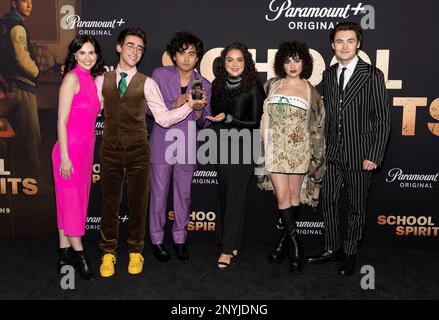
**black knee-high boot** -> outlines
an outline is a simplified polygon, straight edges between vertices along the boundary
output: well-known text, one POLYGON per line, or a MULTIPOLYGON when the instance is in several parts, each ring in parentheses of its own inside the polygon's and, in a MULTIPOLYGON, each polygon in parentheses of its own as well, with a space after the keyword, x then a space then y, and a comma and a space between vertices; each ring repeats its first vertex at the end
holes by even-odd
MULTIPOLYGON (((273 264, 279 264, 283 262, 288 248, 288 241, 289 237, 287 233, 285 227, 282 231, 282 234, 280 238, 275 247, 269 256, 269 262, 273 264)), ((280 211, 283 209, 279 209, 279 213, 281 217, 281 215, 280 211)))
POLYGON ((303 250, 301 244, 297 238, 296 229, 296 222, 298 218, 299 206, 291 206, 290 208, 279 210, 281 217, 282 222, 288 236, 289 251, 289 255, 290 271, 297 274, 301 272, 303 264, 303 250))

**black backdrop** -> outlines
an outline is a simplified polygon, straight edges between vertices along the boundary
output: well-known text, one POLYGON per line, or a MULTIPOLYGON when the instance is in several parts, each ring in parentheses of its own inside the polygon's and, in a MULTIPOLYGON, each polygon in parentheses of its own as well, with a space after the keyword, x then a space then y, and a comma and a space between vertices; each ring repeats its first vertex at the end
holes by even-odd
MULTIPOLYGON (((438 247, 439 217, 437 197, 439 185, 438 172, 439 99, 436 76, 439 69, 437 31, 434 15, 439 9, 437 2, 425 0, 415 1, 370 1, 362 3, 352 1, 258 0, 187 1, 95 0, 39 1, 33 6, 57 6, 58 42, 44 39, 34 45, 45 48, 40 55, 40 64, 46 52, 56 52, 57 62, 63 61, 68 41, 77 33, 94 34, 103 46, 107 67, 116 66, 115 44, 118 33, 125 27, 139 26, 147 32, 147 51, 138 69, 148 75, 156 67, 161 65, 165 46, 177 30, 187 30, 199 36, 203 41, 207 52, 201 64, 201 72, 208 78, 211 74, 211 64, 216 53, 215 48, 221 48, 233 41, 243 42, 256 53, 255 59, 261 79, 265 81, 272 72, 271 61, 279 42, 286 40, 300 40, 306 42, 313 51, 316 62, 312 80, 318 86, 323 69, 329 66, 333 58, 329 42, 329 29, 339 21, 352 20, 362 24, 365 38, 363 52, 386 74, 390 108, 392 115, 392 132, 384 165, 373 177, 368 210, 366 244, 376 246, 438 247), (344 17, 326 17, 324 8, 343 8, 344 17), (321 17, 306 16, 305 8, 323 9, 321 17), (276 8, 290 8, 277 18, 276 8), (69 24, 69 15, 76 15, 76 25, 69 24), (357 7, 363 7, 365 11, 354 14, 357 7)), ((14 160, 7 152, 7 144, 14 143, 12 138, 1 137, 4 171, 0 162, 0 238, 54 238, 56 234, 56 218, 53 191, 42 190, 43 181, 38 181, 39 190, 34 195, 26 195, 20 187, 14 193, 9 178, 26 178, 14 176, 14 160)), ((217 178, 212 166, 200 166, 194 177, 192 209, 193 213, 189 228, 189 240, 193 242, 212 242, 217 210, 217 178)), ((258 190, 253 180, 247 198, 248 206, 245 231, 246 243, 270 244, 276 236, 277 215, 275 201, 272 194, 258 190)), ((50 152, 56 137, 56 94, 51 93, 49 102, 38 103, 42 137, 41 157, 44 163, 44 180, 51 181, 50 152)), ((89 207, 88 236, 98 236, 100 199, 99 190, 99 160, 98 155, 102 122, 98 118, 94 180, 89 207)), ((302 208, 299 230, 304 240, 314 243, 323 241, 324 227, 320 209, 315 212, 308 208, 302 208)), ((50 89, 59 85, 61 79, 56 74, 50 79, 43 71, 39 97, 41 102, 50 89)), ((121 206, 122 232, 126 231, 126 201, 121 206)), ((46 19, 31 23, 45 24, 46 19)))

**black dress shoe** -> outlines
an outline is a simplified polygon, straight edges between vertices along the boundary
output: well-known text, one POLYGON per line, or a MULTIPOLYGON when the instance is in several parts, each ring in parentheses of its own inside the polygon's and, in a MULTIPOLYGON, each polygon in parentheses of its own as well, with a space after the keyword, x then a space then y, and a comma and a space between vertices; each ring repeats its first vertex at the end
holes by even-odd
POLYGON ((351 276, 355 273, 356 259, 356 255, 346 255, 343 259, 341 264, 338 269, 338 274, 340 275, 347 276, 351 276))
POLYGON ((183 244, 174 244, 174 246, 177 258, 181 261, 185 262, 189 260, 189 253, 187 247, 185 243, 181 243, 183 244))
POLYGON ((341 249, 337 249, 339 250, 333 251, 327 250, 316 256, 308 257, 307 262, 311 264, 321 264, 326 262, 335 261, 340 261, 342 258, 342 253, 341 249))
POLYGON ((169 252, 168 252, 163 244, 154 244, 153 243, 152 248, 153 253, 157 260, 161 261, 162 262, 167 262, 171 259, 170 258, 169 252))

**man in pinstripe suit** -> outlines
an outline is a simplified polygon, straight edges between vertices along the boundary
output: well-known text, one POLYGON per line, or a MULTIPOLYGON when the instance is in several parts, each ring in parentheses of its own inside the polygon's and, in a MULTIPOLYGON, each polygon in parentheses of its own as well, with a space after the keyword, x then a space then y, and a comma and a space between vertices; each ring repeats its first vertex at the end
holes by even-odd
POLYGON ((338 63, 328 68, 323 74, 323 93, 327 115, 326 149, 327 167, 322 187, 322 206, 325 224, 325 251, 317 256, 308 258, 308 262, 316 264, 331 261, 343 261, 337 270, 339 274, 347 276, 354 274, 357 250, 364 231, 366 214, 367 197, 372 173, 382 162, 390 132, 390 115, 383 73, 379 69, 364 62, 357 54, 363 42, 362 31, 358 24, 350 22, 342 22, 337 25, 330 35, 331 44, 338 63), (339 224, 339 204, 340 192, 343 185, 347 189, 349 201, 349 208, 347 230, 347 234, 342 240, 339 224))

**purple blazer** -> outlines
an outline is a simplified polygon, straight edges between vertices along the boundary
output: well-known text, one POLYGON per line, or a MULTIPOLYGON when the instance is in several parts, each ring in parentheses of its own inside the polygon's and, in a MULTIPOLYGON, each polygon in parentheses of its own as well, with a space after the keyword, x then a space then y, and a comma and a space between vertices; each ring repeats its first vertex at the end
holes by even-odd
MULTIPOLYGON (((185 139, 185 163, 188 164, 190 159, 195 159, 196 155, 196 135, 188 132, 188 128, 191 122, 192 127, 205 128, 210 125, 210 121, 206 119, 206 116, 211 115, 211 108, 210 104, 211 94, 211 83, 203 77, 198 72, 194 71, 191 76, 187 91, 191 90, 192 84, 192 80, 196 77, 202 80, 203 87, 206 93, 207 104, 203 109, 202 113, 199 119, 195 121, 195 113, 191 112, 185 119, 167 128, 162 127, 156 123, 154 123, 151 135, 149 140, 151 149, 151 163, 162 164, 166 164, 165 153, 167 147, 175 142, 173 141, 165 141, 165 137, 167 132, 172 129, 180 129, 184 135, 185 139)), ((180 79, 178 71, 178 66, 173 66, 159 67, 154 70, 151 76, 156 82, 160 89, 165 103, 169 110, 173 109, 172 104, 181 94, 181 88, 180 79)))

